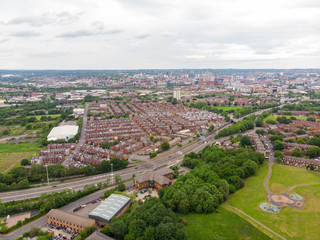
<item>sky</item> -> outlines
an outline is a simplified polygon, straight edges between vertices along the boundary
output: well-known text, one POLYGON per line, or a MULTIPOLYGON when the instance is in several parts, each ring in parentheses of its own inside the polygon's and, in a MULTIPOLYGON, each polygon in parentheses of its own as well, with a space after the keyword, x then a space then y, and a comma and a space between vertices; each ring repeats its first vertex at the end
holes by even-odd
POLYGON ((1 0, 0 11, 0 69, 133 69, 220 68, 320 68, 320 0, 153 0, 1 0))

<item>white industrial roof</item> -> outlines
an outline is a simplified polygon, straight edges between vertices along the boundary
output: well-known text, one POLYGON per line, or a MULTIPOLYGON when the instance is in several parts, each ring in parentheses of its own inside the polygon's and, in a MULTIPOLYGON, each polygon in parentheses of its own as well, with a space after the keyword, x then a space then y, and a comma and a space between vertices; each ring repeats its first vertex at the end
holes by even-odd
POLYGON ((66 125, 64 126, 54 127, 51 131, 47 137, 48 142, 49 141, 52 141, 60 139, 69 139, 73 137, 77 134, 79 126, 76 126, 66 125))

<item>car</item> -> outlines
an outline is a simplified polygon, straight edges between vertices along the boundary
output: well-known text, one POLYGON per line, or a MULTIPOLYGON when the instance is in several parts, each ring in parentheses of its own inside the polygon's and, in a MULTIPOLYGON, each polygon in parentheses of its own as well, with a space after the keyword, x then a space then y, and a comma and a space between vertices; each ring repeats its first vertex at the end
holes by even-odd
POLYGON ((101 201, 101 198, 98 198, 98 201, 101 201))
POLYGON ((53 185, 52 188, 56 188, 57 186, 58 185, 53 185))
POLYGON ((135 167, 135 169, 138 169, 138 167, 135 167))

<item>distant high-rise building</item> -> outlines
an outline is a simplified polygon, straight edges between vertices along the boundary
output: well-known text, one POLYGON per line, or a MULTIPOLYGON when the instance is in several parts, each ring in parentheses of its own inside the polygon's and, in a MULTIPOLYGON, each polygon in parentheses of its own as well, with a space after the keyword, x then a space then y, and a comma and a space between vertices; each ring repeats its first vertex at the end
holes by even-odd
POLYGON ((177 99, 179 101, 181 98, 181 89, 179 88, 175 88, 173 91, 173 98, 177 99))

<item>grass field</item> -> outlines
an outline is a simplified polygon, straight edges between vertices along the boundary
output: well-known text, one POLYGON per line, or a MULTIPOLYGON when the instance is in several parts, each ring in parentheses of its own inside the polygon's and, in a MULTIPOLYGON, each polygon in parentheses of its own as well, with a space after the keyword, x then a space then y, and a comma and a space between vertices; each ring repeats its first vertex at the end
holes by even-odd
MULTIPOLYGON (((271 115, 270 115, 266 118, 265 118, 263 122, 266 123, 267 120, 270 119, 276 121, 276 118, 279 116, 283 116, 288 118, 293 117, 291 116, 277 115, 273 114, 271 115)), ((305 116, 293 116, 296 117, 296 119, 301 119, 305 120, 309 117, 305 116)), ((319 121, 319 119, 316 120, 319 121)))
POLYGON ((39 152, 40 149, 37 144, 38 143, 32 142, 28 143, 24 143, 12 144, 0 144, 0 153, 9 153, 26 152, 39 152))
POLYGON ((297 167, 281 165, 274 165, 272 171, 273 169, 272 174, 269 182, 269 186, 270 190, 274 193, 282 193, 286 191, 291 187, 298 184, 320 182, 320 174, 315 173, 310 171, 306 171, 306 169, 304 169, 297 167))
POLYGON ((10 131, 8 136, 20 135, 29 134, 33 134, 39 132, 41 132, 41 129, 36 129, 26 130, 26 128, 22 126, 18 125, 15 125, 11 126, 4 126, 0 127, 0 132, 1 134, 4 130, 9 129, 10 131))
POLYGON ((4 172, 5 171, 14 166, 19 165, 20 161, 25 158, 29 159, 32 156, 39 153, 40 148, 38 147, 37 143, 32 142, 30 143, 6 144, 0 144, 0 173, 4 172))
POLYGON ((10 169, 15 166, 19 165, 21 160, 25 158, 29 159, 31 157, 36 153, 34 152, 22 152, 20 153, 0 153, 0 173, 2 173, 10 169))
POLYGON ((45 116, 49 117, 49 116, 53 118, 61 117, 59 116, 62 114, 53 114, 49 115, 39 115, 35 116, 37 120, 41 120, 39 119, 43 116, 45 116))
POLYGON ((271 239, 266 235, 248 222, 237 215, 221 207, 219 207, 220 213, 202 214, 191 213, 183 216, 188 222, 186 229, 190 240, 230 240, 230 239, 234 240, 238 239, 245 240, 250 240, 248 239, 257 240, 255 239, 264 240, 271 239))
MULTIPOLYGON (((284 207, 280 214, 271 214, 263 211, 258 207, 261 202, 267 201, 267 195, 263 183, 268 171, 266 162, 259 170, 256 176, 251 177, 246 180, 244 188, 231 195, 227 203, 238 208, 279 234, 288 239, 298 240, 302 239, 309 240, 318 239, 320 234, 319 221, 320 223, 320 185, 307 186, 296 188, 293 192, 297 193, 303 197, 306 201, 305 209, 299 210, 289 207, 284 207)), ((305 174, 298 174, 290 173, 292 170, 290 166, 281 166, 279 175, 275 169, 276 176, 274 177, 273 181, 289 184, 286 173, 294 175, 296 180, 291 182, 295 184, 300 182, 303 183, 313 178, 313 177, 304 178, 305 174)))
POLYGON ((237 110, 243 108, 242 106, 225 106, 223 107, 219 106, 215 108, 222 109, 223 111, 232 110, 237 110))

